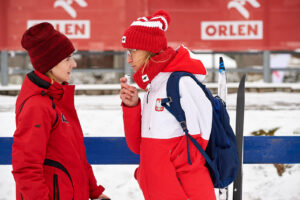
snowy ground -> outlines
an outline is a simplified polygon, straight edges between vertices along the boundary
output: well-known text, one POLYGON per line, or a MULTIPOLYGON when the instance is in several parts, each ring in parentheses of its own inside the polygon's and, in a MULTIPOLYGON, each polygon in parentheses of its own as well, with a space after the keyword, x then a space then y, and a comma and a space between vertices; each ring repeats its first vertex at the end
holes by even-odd
MULTIPOLYGON (((295 135, 300 136, 300 93, 246 93, 245 125, 244 129, 245 135, 250 135, 251 132, 260 129, 268 130, 277 127, 281 127, 274 135, 295 135)), ((300 200, 300 164, 291 166, 280 178, 277 174, 275 167, 272 165, 243 165, 243 200, 300 200)), ((122 112, 120 106, 120 100, 117 94, 110 96, 75 96, 75 103, 85 136, 123 136, 122 112)), ((138 186, 133 177, 135 165, 94 165, 93 167, 98 181, 106 187, 105 194, 109 195, 113 200, 141 200, 143 198, 138 186)), ((17 97, 0 96, 0 137, 12 136, 15 128, 14 115, 14 104, 17 97)), ((15 199, 15 190, 13 178, 11 174, 11 166, 0 166, 0 200, 8 200, 15 199)), ((228 95, 228 107, 231 118, 232 126, 235 127, 235 114, 236 94, 228 95)))

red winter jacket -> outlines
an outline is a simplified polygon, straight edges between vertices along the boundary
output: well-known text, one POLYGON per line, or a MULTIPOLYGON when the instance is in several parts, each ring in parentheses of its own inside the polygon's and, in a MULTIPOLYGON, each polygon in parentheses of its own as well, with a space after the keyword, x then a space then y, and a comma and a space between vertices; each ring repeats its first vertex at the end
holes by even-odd
POLYGON ((101 186, 97 186, 96 180, 93 173, 91 165, 87 161, 82 130, 77 115, 74 105, 74 86, 66 85, 55 83, 51 85, 49 78, 35 71, 28 74, 25 79, 16 103, 16 130, 14 134, 14 140, 12 148, 12 158, 13 174, 16 184, 16 200, 52 200, 56 199, 65 200, 87 200, 90 198, 97 198, 105 189, 101 186))

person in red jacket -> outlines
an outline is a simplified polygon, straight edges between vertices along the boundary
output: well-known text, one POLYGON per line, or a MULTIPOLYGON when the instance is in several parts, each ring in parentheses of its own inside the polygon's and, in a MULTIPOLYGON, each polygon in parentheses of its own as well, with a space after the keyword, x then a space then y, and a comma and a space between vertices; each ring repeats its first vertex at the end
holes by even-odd
POLYGON ((12 160, 13 174, 16 184, 16 200, 84 200, 100 198, 109 198, 103 194, 104 188, 100 185, 98 186, 91 166, 87 161, 83 134, 74 105, 74 91, 75 87, 67 83, 70 79, 71 70, 76 67, 76 63, 72 56, 74 48, 71 42, 66 36, 55 30, 51 24, 45 22, 36 25, 28 29, 23 35, 21 43, 28 53, 35 70, 27 74, 16 102, 16 129, 12 149, 12 160))
MULTIPOLYGON (((140 155, 140 163, 134 175, 138 182, 146 200, 216 200, 213 184, 203 156, 191 142, 187 143, 187 139, 180 125, 173 115, 161 105, 161 98, 167 98, 166 89, 166 83, 172 72, 177 71, 183 71, 192 73, 202 82, 206 74, 206 70, 201 61, 195 58, 195 55, 182 45, 176 49, 167 46, 167 41, 165 36, 165 32, 168 28, 170 20, 169 14, 165 11, 159 10, 153 16, 141 17, 133 22, 123 35, 122 40, 122 46, 128 50, 127 62, 131 65, 134 72, 133 79, 140 88, 146 91, 143 102, 140 101, 137 89, 133 86, 126 83, 127 77, 120 78, 121 86, 120 97, 122 101, 123 117, 126 140, 129 148, 135 153, 140 155), (188 157, 187 148, 189 151, 192 164, 188 164, 188 157)), ((203 91, 191 77, 184 77, 180 79, 179 87, 181 105, 185 112, 188 130, 190 135, 196 139, 204 150, 207 146, 212 126, 212 106, 203 91)))

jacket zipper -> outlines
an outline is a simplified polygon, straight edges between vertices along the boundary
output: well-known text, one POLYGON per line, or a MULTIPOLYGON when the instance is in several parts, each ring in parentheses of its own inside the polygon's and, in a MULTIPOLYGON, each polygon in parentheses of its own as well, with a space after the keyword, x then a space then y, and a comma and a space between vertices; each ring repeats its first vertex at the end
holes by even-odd
POLYGON ((146 103, 148 104, 149 99, 149 95, 151 91, 151 84, 149 84, 149 87, 147 92, 146 103))
POLYGON ((53 176, 53 200, 59 200, 59 195, 60 197, 59 193, 58 178, 58 177, 55 173, 53 176), (56 197, 57 195, 57 199, 56 197))
MULTIPOLYGON (((146 98, 146 102, 148 105, 149 101, 149 97, 151 90, 151 84, 152 83, 148 84, 147 88, 148 86, 148 89, 146 98)), ((150 114, 149 123, 147 129, 147 134, 151 134, 149 133, 151 129, 150 123, 151 125, 151 119, 152 113, 151 115, 151 111, 150 109, 150 114)))
POLYGON ((56 119, 53 125, 52 124, 52 128, 55 126, 58 121, 59 117, 59 116, 56 112, 56 119))
MULTIPOLYGON (((65 167, 60 163, 56 161, 48 159, 45 159, 44 161, 44 165, 51 166, 59 169, 63 171, 68 177, 72 185, 73 191, 73 195, 72 200, 74 200, 74 187, 72 179, 69 173, 65 167)), ((55 195, 54 196, 55 198, 55 195)))

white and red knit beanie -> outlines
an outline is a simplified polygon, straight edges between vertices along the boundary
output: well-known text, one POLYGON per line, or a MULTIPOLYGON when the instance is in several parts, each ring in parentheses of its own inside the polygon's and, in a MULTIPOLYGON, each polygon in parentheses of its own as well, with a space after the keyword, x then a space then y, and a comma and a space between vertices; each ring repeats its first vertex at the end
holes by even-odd
POLYGON ((168 29, 168 25, 170 22, 170 17, 167 12, 163 10, 159 10, 152 16, 145 17, 141 17, 134 21, 130 26, 124 33, 122 39, 122 47, 130 49, 136 49, 149 51, 155 53, 157 53, 167 48, 167 40, 164 32, 168 29))

